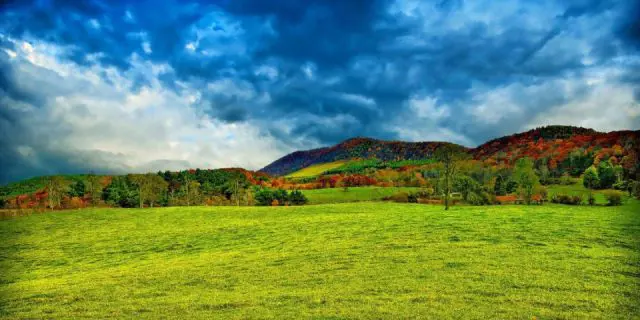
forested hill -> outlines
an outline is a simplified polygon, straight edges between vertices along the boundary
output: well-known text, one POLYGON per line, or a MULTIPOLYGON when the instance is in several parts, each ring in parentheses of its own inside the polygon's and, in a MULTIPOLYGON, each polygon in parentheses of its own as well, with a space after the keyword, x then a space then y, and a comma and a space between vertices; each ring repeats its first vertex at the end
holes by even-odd
POLYGON ((560 166, 565 162, 576 161, 579 157, 592 162, 596 159, 608 160, 612 156, 623 158, 637 158, 640 147, 640 131, 626 131, 600 132, 590 129, 566 126, 548 126, 492 140, 471 150, 475 159, 496 164, 509 164, 520 158, 527 157, 537 160, 541 160, 552 168, 560 166))
MULTIPOLYGON (((581 161, 578 159, 592 160, 596 158, 608 158, 614 155, 620 155, 637 158, 640 147, 640 131, 618 131, 605 133, 586 128, 567 126, 548 126, 492 140, 472 149, 467 149, 474 159, 480 160, 495 164, 510 164, 521 157, 528 157, 548 163, 552 169, 557 168, 561 170, 563 166, 579 169, 583 166, 563 162, 581 161)), ((437 147, 445 143, 439 142, 412 142, 384 141, 366 138, 353 138, 345 141, 335 146, 291 153, 279 159, 265 167, 260 171, 273 175, 285 175, 314 164, 350 159, 360 158, 364 159, 375 158, 386 161, 428 159, 437 147)))
POLYGON ((298 151, 287 155, 279 159, 260 170, 268 174, 278 176, 287 174, 309 166, 314 164, 330 162, 341 160, 356 159, 366 159, 373 158, 385 161, 414 160, 423 159, 431 157, 435 149, 442 145, 449 144, 444 142, 414 142, 386 141, 359 137, 347 140, 334 146, 304 151, 298 151))

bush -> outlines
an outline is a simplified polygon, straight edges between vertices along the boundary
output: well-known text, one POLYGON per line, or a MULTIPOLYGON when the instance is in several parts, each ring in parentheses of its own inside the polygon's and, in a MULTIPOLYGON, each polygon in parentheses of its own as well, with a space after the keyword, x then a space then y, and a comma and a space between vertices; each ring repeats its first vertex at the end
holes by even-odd
POLYGON ((302 192, 298 190, 293 190, 289 195, 289 200, 292 205, 303 205, 308 203, 308 199, 307 198, 302 192))
POLYGON ((409 202, 409 194, 406 192, 398 192, 384 199, 387 200, 396 202, 401 203, 405 203, 409 202))
POLYGON ((255 192, 255 200, 257 205, 260 206, 271 206, 274 199, 273 192, 269 190, 265 189, 261 189, 255 192))
POLYGON ((629 189, 630 195, 635 197, 638 199, 640 199, 640 181, 630 181, 629 184, 629 189))
POLYGON ((560 182, 561 185, 571 185, 575 184, 576 180, 571 178, 569 174, 568 173, 564 173, 561 177, 559 182, 560 182))
POLYGON ((560 204, 575 205, 580 205, 582 202, 582 197, 577 195, 556 194, 552 197, 551 202, 554 203, 560 204))
POLYGON ((417 193, 411 193, 409 194, 407 199, 409 203, 418 203, 418 197, 417 193))
POLYGON ((595 198, 593 194, 594 193, 590 193, 588 197, 588 204, 592 206, 595 204, 595 198))
POLYGON ((622 180, 613 184, 613 189, 623 191, 629 190, 630 187, 629 182, 630 181, 622 180))
POLYGON ((618 206, 622 204, 623 192, 613 190, 609 191, 605 191, 604 193, 605 197, 607 200, 607 205, 612 206, 618 206))
POLYGON ((492 203, 492 198, 490 194, 486 192, 482 191, 480 192, 470 192, 467 199, 467 202, 473 205, 488 205, 492 203))

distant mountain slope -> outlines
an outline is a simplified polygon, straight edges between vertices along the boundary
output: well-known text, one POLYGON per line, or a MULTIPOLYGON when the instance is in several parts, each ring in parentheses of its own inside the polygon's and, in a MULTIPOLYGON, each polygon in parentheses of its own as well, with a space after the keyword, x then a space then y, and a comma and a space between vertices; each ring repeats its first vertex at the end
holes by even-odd
POLYGON ((640 146, 640 131, 626 131, 600 132, 586 128, 566 126, 548 126, 492 140, 470 150, 475 159, 498 163, 509 163, 523 157, 529 157, 535 159, 546 159, 552 168, 564 161, 570 161, 571 155, 575 156, 580 155, 587 156, 591 154, 593 158, 608 158, 614 155, 623 156, 637 157, 640 146))
MULTIPOLYGON (((577 166, 570 163, 564 163, 573 161, 571 154, 575 157, 578 152, 584 158, 607 158, 617 153, 622 156, 637 157, 640 146, 640 131, 617 131, 605 133, 586 128, 570 126, 546 126, 525 132, 499 138, 489 141, 475 148, 467 149, 474 159, 481 160, 497 164, 509 164, 522 157, 530 157, 534 159, 545 159, 552 168, 560 165, 577 170, 583 170, 582 166, 577 166)), ((385 161, 412 160, 430 158, 437 147, 447 143, 439 142, 413 142, 385 141, 360 137, 347 140, 334 146, 304 151, 298 151, 287 155, 266 166, 260 171, 277 176, 285 175, 315 164, 359 158, 363 159, 374 158, 385 161)))
POLYGON ((304 151, 298 151, 287 155, 279 159, 259 171, 261 171, 275 176, 285 175, 314 164, 323 163, 360 158, 361 159, 375 158, 384 161, 415 160, 427 158, 431 157, 435 149, 442 145, 449 144, 445 142, 414 142, 386 141, 359 137, 347 140, 334 146, 304 151))

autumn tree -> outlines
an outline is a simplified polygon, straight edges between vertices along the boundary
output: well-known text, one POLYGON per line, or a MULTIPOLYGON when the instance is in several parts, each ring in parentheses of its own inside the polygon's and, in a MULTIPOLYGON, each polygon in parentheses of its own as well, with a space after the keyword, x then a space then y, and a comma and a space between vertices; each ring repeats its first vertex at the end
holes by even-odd
POLYGON ((516 161, 514 172, 514 177, 518 185, 520 193, 524 200, 526 204, 530 204, 535 190, 539 183, 539 179, 535 172, 533 168, 533 161, 529 158, 521 158, 516 161))
POLYGON ((461 146, 450 144, 446 144, 437 148, 434 154, 436 160, 442 163, 443 169, 440 175, 443 189, 445 210, 449 210, 449 200, 453 182, 458 172, 459 165, 460 161, 467 159, 469 156, 461 146))
POLYGON ((48 195, 48 204, 49 208, 53 209, 60 206, 64 195, 68 192, 68 188, 69 184, 63 177, 57 176, 51 176, 47 181, 46 187, 48 195))

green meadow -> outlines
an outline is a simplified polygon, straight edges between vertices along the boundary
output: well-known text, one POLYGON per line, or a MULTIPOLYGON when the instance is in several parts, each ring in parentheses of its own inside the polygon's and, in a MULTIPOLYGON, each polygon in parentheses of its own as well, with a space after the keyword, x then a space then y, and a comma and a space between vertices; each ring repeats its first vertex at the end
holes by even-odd
POLYGON ((291 178, 295 178, 314 177, 320 175, 325 172, 329 170, 337 168, 343 166, 347 161, 334 161, 336 162, 322 163, 318 164, 309 166, 288 175, 285 177, 291 178))
POLYGON ((308 199, 310 204, 318 204, 341 203, 367 201, 377 201, 399 192, 414 192, 419 190, 419 188, 409 187, 353 187, 346 190, 342 188, 331 188, 307 190, 302 190, 302 191, 308 199))
POLYGON ((439 206, 369 202, 289 207, 179 207, 148 209, 90 209, 39 214, 0 220, 0 319, 48 318, 98 318, 307 319, 559 319, 637 319, 640 314, 640 203, 629 199, 623 207, 546 205, 542 206, 456 206, 446 212, 439 206))

